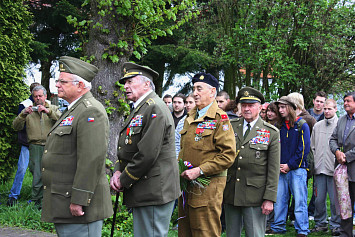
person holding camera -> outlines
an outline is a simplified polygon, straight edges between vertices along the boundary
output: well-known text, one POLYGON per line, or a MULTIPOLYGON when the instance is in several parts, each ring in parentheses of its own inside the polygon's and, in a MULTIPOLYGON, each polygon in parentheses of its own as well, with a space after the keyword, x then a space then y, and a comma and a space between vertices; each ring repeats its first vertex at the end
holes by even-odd
POLYGON ((29 167, 33 176, 32 189, 32 195, 31 199, 40 210, 41 206, 41 202, 43 195, 43 187, 41 177, 41 161, 47 136, 51 128, 61 115, 61 113, 56 105, 51 105, 46 101, 47 97, 47 91, 43 86, 39 85, 32 89, 32 96, 34 100, 33 104, 27 107, 17 116, 13 122, 13 128, 17 131, 22 130, 26 124, 27 139, 29 144, 29 167))

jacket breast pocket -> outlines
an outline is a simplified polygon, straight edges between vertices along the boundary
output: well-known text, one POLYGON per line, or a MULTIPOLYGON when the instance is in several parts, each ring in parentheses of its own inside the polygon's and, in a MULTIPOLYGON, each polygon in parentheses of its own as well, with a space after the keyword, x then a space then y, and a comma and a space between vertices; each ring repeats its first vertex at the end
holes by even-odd
POLYGON ((209 150, 214 147, 213 144, 213 129, 205 129, 201 135, 200 137, 196 136, 193 145, 194 148, 200 150, 209 150))
POLYGON ((71 184, 52 184, 51 189, 51 212, 53 219, 58 218, 73 218, 73 217, 70 211, 70 205, 72 186, 71 184))
POLYGON ((130 153, 134 152, 134 153, 138 152, 138 144, 141 139, 143 130, 143 127, 141 126, 135 126, 137 127, 133 127, 129 128, 129 133, 128 131, 124 136, 124 150, 130 153), (128 135, 126 134, 128 133, 128 135))
POLYGON ((261 165, 266 165, 267 163, 268 145, 264 144, 256 144, 250 143, 250 151, 249 149, 250 155, 249 163, 261 165))
POLYGON ((50 136, 55 136, 55 142, 52 147, 49 148, 51 153, 58 154, 69 154, 73 152, 75 144, 72 140, 73 136, 73 127, 71 126, 59 126, 54 130, 50 136))

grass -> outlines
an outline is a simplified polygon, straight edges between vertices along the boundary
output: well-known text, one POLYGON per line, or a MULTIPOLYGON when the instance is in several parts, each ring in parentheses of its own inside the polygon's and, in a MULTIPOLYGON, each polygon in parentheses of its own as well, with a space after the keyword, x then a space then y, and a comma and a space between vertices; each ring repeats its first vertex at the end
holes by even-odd
MULTIPOLYGON (((8 195, 12 185, 13 179, 16 171, 15 169, 13 175, 8 182, 5 182, 0 185, 0 226, 20 227, 23 228, 55 233, 54 226, 53 224, 40 221, 41 211, 37 210, 33 203, 27 203, 31 196, 31 189, 32 177, 31 173, 27 170, 24 180, 20 198, 17 204, 11 207, 7 207, 6 203, 8 199, 8 195)), ((297 236, 294 228, 288 221, 286 234, 282 235, 273 235, 275 236, 286 237, 297 236)), ((109 221, 106 221, 102 231, 102 237, 110 236, 111 229, 111 225, 109 221)), ((134 235, 130 231, 126 231, 115 230, 115 236, 121 236, 128 237, 134 235)), ((309 236, 320 236, 329 237, 332 235, 329 233, 310 233, 309 236)), ((169 237, 177 237, 177 230, 170 230, 168 236, 169 237)), ((308 202, 311 197, 311 189, 312 181, 310 179, 308 191, 308 202)), ((310 221, 310 229, 314 227, 314 221, 310 221)), ((329 207, 329 197, 327 201, 328 205, 328 215, 330 214, 329 207)), ((221 237, 225 237, 225 233, 223 233, 221 237)), ((176 219, 176 212, 173 218, 176 219)), ((244 232, 241 236, 245 236, 244 232)))

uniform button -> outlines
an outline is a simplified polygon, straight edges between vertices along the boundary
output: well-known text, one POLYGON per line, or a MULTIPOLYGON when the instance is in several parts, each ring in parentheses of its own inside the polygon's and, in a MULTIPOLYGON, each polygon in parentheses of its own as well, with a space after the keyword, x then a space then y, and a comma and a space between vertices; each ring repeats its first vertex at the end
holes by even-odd
POLYGON ((244 149, 244 146, 241 146, 241 149, 244 149))
POLYGON ((242 158, 240 155, 239 159, 241 160, 242 158))
POLYGON ((47 153, 47 150, 45 150, 44 153, 47 153))
POLYGON ((257 149, 258 150, 260 150, 259 146, 257 149))
POLYGON ((91 200, 92 199, 88 199, 88 204, 90 204, 91 200))
POLYGON ((121 147, 118 148, 121 149, 121 147))
POLYGON ((69 192, 66 192, 66 195, 69 195, 69 192))
POLYGON ((43 186, 43 189, 46 190, 46 186, 43 186))
POLYGON ((237 181, 238 182, 241 180, 238 178, 237 181))
POLYGON ((51 133, 49 133, 49 136, 51 136, 51 133))
POLYGON ((144 179, 147 179, 147 176, 144 176, 144 179))
POLYGON ((42 168, 42 171, 45 171, 45 168, 42 168))
POLYGON ((61 130, 60 134, 64 133, 62 132, 61 130))
POLYGON ((238 166, 238 170, 241 170, 240 166, 239 168, 238 166))

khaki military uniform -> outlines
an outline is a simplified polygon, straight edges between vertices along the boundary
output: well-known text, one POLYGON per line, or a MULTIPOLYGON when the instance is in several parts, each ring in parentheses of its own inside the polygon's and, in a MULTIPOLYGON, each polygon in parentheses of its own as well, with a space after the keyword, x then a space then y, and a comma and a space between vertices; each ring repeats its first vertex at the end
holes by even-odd
POLYGON ((179 159, 190 162, 195 167, 200 167, 205 176, 211 177, 211 182, 206 189, 202 189, 196 186, 188 186, 188 192, 184 194, 186 202, 184 205, 181 197, 179 200, 179 236, 220 236, 221 230, 220 218, 223 195, 226 179, 226 170, 233 164, 236 154, 234 133, 227 115, 225 112, 218 108, 216 101, 214 101, 208 110, 205 115, 195 120, 196 112, 196 108, 190 111, 185 120, 184 127, 181 132, 181 150, 179 154, 179 159), (199 130, 198 127, 204 127, 203 131, 199 130))
POLYGON ((67 111, 60 118, 51 129, 47 139, 42 160, 42 176, 44 188, 43 206, 42 213, 42 221, 57 223, 64 223, 79 224, 92 222, 110 217, 113 213, 111 198, 108 181, 105 172, 105 162, 107 150, 109 124, 106 112, 102 104, 93 97, 91 92, 87 92, 67 111), (72 216, 69 207, 71 203, 81 205, 85 214, 82 216, 72 216))
POLYGON ((237 156, 233 165, 228 169, 227 182, 224 192, 224 203, 238 207, 261 207, 264 200, 269 200, 276 203, 280 164, 280 140, 279 130, 275 127, 259 118, 245 139, 243 137, 243 130, 244 118, 231 119, 232 126, 235 133, 236 140, 237 156))
POLYGON ((152 90, 132 112, 123 125, 118 143, 118 160, 114 170, 122 172, 120 179, 121 183, 124 188, 124 204, 129 207, 141 207, 166 204, 176 199, 180 194, 178 167, 175 153, 174 132, 175 132, 173 119, 167 107, 161 99, 152 90))

